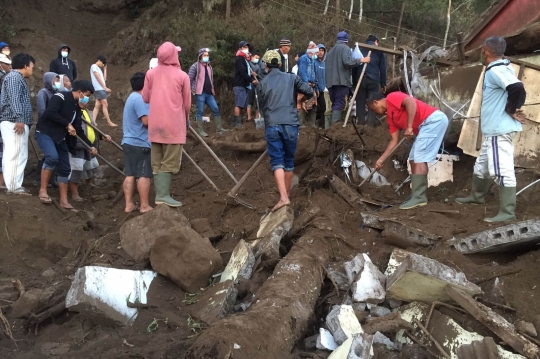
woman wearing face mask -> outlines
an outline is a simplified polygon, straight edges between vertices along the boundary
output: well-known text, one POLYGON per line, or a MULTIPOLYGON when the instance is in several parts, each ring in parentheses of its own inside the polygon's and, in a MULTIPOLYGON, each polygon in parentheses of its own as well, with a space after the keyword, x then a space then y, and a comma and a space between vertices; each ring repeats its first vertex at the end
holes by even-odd
POLYGON ((46 109, 48 105, 49 101, 54 94, 62 90, 63 86, 60 81, 60 76, 53 72, 46 72, 43 77, 44 87, 38 92, 37 96, 37 100, 38 118, 42 116, 46 109))
POLYGON ((195 96, 197 110, 196 115, 196 119, 198 127, 198 132, 201 136, 206 137, 209 135, 204 131, 202 118, 205 105, 209 106, 213 113, 216 130, 217 132, 221 133, 227 130, 222 127, 222 121, 218 105, 215 99, 215 95, 212 66, 210 64, 209 48, 203 48, 199 50, 198 57, 198 61, 193 64, 190 69, 188 74, 190 79, 191 91, 195 96))
POLYGON ((73 88, 71 92, 61 92, 53 95, 46 110, 39 119, 36 127, 35 138, 45 157, 41 173, 41 182, 39 194, 39 198, 43 204, 53 203, 47 192, 47 185, 54 169, 56 169, 60 196, 59 205, 69 211, 76 211, 68 201, 68 181, 71 171, 69 153, 76 154, 77 135, 91 147, 90 152, 94 156, 98 152, 92 145, 82 128, 81 111, 79 104, 87 104, 91 95, 94 91, 92 84, 86 80, 73 82, 73 88))

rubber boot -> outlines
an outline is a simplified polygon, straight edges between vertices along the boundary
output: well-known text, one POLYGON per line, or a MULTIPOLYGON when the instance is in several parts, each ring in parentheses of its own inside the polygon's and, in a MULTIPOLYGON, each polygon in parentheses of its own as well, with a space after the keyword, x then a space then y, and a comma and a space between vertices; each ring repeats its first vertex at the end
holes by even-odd
POLYGON ((310 126, 316 129, 318 128, 317 119, 317 115, 316 111, 312 111, 308 114, 309 122, 309 126, 310 126))
POLYGON ((231 130, 225 129, 222 127, 222 120, 220 116, 216 116, 218 117, 214 117, 214 121, 216 126, 216 131, 220 133, 227 132, 231 130))
POLYGON ((427 175, 417 175, 413 174, 411 177, 412 187, 412 191, 411 198, 406 202, 399 207, 399 209, 406 210, 418 207, 427 205, 427 198, 426 194, 428 183, 427 175))
POLYGON ((160 172, 154 176, 154 181, 156 192, 156 197, 155 201, 156 205, 161 204, 165 204, 171 207, 178 207, 182 206, 182 203, 173 199, 170 195, 170 186, 172 178, 172 173, 168 172, 160 172))
POLYGON ((490 222, 501 222, 508 221, 516 219, 515 213, 516 201, 516 187, 505 187, 499 186, 499 194, 500 206, 498 214, 492 218, 487 218, 483 221, 490 222))
POLYGON ((305 128, 306 126, 306 114, 303 110, 299 110, 298 113, 298 117, 300 124, 300 128, 305 128))
POLYGON ((208 135, 204 130, 203 123, 202 119, 197 119, 198 131, 199 135, 203 137, 208 137, 208 135))
POLYGON ((331 116, 331 123, 333 124, 338 122, 342 120, 341 119, 342 112, 337 110, 333 110, 331 116))
POLYGON ((331 126, 332 122, 331 121, 331 115, 325 115, 324 119, 325 121, 325 127, 323 128, 327 129, 331 126))
POLYGON ((469 196, 464 198, 456 198, 455 201, 459 204, 485 204, 485 196, 489 189, 491 180, 489 179, 483 179, 473 175, 471 192, 469 196))

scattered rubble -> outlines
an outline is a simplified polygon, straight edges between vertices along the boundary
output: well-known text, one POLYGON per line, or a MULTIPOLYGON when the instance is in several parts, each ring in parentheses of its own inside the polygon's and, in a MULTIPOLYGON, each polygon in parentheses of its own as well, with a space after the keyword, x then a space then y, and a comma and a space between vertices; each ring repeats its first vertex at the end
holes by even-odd
POLYGON ((396 349, 396 347, 395 345, 390 339, 380 332, 376 332, 373 336, 373 343, 376 344, 381 344, 391 349, 396 349))
POLYGON ((321 327, 319 335, 317 337, 316 343, 316 347, 317 349, 326 350, 332 351, 338 348, 338 344, 335 342, 334 338, 331 333, 331 332, 321 327))
POLYGON ((255 255, 257 257, 261 256, 262 259, 277 259, 281 258, 279 251, 281 240, 288 232, 292 228, 294 219, 294 212, 290 206, 285 206, 274 212, 269 213, 261 219, 259 229, 257 233, 257 240, 252 243, 255 255))
POLYGON ((253 268, 255 264, 255 257, 251 245, 247 243, 243 240, 240 241, 234 250, 230 259, 226 267, 221 276, 220 282, 224 282, 228 280, 236 280, 239 276, 245 279, 250 279, 252 274, 253 268))
POLYGON ((222 318, 227 314, 231 313, 235 304, 238 292, 232 280, 228 280, 218 284, 202 292, 199 297, 197 303, 187 308, 194 314, 192 315, 210 325, 222 318))
POLYGON ((326 323, 333 336, 336 343, 342 344, 354 334, 364 333, 351 305, 342 305, 340 306, 334 306, 332 310, 328 315, 326 319, 326 323))
POLYGON ((463 345, 458 348, 457 353, 457 359, 498 359, 500 358, 497 347, 492 337, 486 337, 482 340, 474 341, 472 343, 463 345))
POLYGON ((361 215, 363 219, 363 225, 375 229, 383 231, 381 235, 391 242, 396 241, 400 243, 404 242, 408 245, 430 246, 440 241, 441 237, 410 226, 395 219, 387 218, 368 212, 363 212, 361 215))
POLYGON ((192 293, 196 292, 200 289, 208 286, 208 279, 222 267, 222 258, 212 246, 210 242, 207 238, 203 238, 191 228, 189 222, 179 222, 166 234, 162 235, 157 238, 154 245, 151 250, 150 261, 153 269, 157 272, 169 278, 181 288, 186 291, 192 293))
POLYGON ((345 270, 352 286, 352 297, 354 302, 374 303, 375 304, 383 302, 386 294, 385 289, 386 278, 372 262, 367 254, 358 254, 352 261, 345 264, 345 270))
POLYGON ((327 359, 370 359, 373 354, 373 336, 363 333, 359 334, 355 334, 350 337, 333 352, 327 359))
POLYGON ((132 302, 134 305, 147 303, 147 293, 153 280, 158 274, 152 271, 135 271, 120 269, 88 266, 78 269, 70 289, 67 294, 65 302, 66 308, 72 311, 78 312, 87 317, 94 322, 100 324, 114 324, 129 325, 137 318, 138 308, 128 305, 132 302))
POLYGON ((450 248, 465 254, 495 252, 499 252, 511 249, 516 250, 521 250, 529 248, 535 248, 540 242, 540 220, 536 219, 516 223, 501 227, 480 232, 461 239, 453 239, 448 242, 450 248))
POLYGON ((447 286, 455 287, 463 290, 470 295, 477 295, 481 293, 481 289, 476 285, 468 281, 463 273, 457 271, 432 259, 415 254, 410 253, 387 280, 386 290, 389 297, 395 299, 411 302, 417 300, 428 302, 439 301, 450 301, 451 299, 445 290, 447 286))

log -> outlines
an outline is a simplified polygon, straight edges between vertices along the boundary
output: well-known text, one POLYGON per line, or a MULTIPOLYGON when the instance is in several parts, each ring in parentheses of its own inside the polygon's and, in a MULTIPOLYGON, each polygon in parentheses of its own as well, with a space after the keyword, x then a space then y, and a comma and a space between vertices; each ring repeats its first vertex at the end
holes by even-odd
MULTIPOLYGON (((227 358, 230 352, 234 350, 234 359, 251 359, 255 358, 276 359, 288 358, 297 341, 304 336, 312 318, 314 309, 320 293, 324 274, 324 269, 332 255, 331 242, 326 239, 323 231, 310 227, 288 254, 277 265, 271 278, 264 283, 257 293, 257 299, 246 312, 224 318, 200 334, 188 352, 187 358, 227 358), (241 348, 235 351, 235 344, 241 348)), ((336 226, 328 220, 323 220, 321 224, 324 228, 336 226)))
POLYGON ((244 152, 264 152, 267 147, 266 141, 252 142, 229 142, 210 139, 206 139, 206 142, 211 146, 215 148, 226 150, 244 152))
POLYGON ((321 209, 317 206, 309 209, 305 209, 295 221, 294 220, 293 226, 289 232, 288 235, 289 238, 293 237, 297 234, 313 220, 319 213, 321 209))

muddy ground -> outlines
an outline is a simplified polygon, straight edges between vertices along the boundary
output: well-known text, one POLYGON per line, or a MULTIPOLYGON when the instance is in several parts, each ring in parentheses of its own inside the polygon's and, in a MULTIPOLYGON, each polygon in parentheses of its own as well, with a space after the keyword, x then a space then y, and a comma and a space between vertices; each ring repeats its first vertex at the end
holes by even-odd
MULTIPOLYGON (((135 263, 121 248, 118 231, 122 223, 139 214, 124 214, 122 201, 109 209, 110 201, 90 202, 91 196, 119 190, 122 178, 109 168, 102 167, 94 188, 81 185, 81 195, 89 200, 81 204, 73 203, 80 211, 77 215, 64 215, 52 205, 43 205, 38 201, 35 180, 36 156, 30 147, 24 186, 34 195, 28 198, 0 195, 0 305, 8 320, 16 342, 0 335, 0 358, 28 359, 55 356, 63 358, 183 358, 201 331, 189 321, 191 310, 185 301, 186 294, 168 279, 160 277, 151 285, 148 303, 156 308, 142 309, 132 327, 125 328, 97 325, 77 314, 66 311, 37 325, 27 318, 14 319, 12 305, 19 295, 9 282, 12 278, 20 280, 26 289, 50 289, 59 297, 68 290, 76 269, 87 264, 129 269, 151 269, 148 262, 135 263), (152 332, 146 330, 155 319, 159 328, 152 332)), ((446 242, 454 237, 463 237, 495 226, 484 223, 482 218, 496 214, 498 207, 497 189, 493 186, 485 206, 458 206, 454 201, 455 196, 469 193, 474 158, 460 155, 460 161, 454 163, 454 180, 428 190, 430 205, 403 213, 395 207, 410 195, 405 186, 397 196, 392 186, 378 187, 368 184, 362 188, 362 195, 385 204, 385 208, 370 207, 382 216, 397 219, 407 224, 442 237, 433 247, 412 247, 408 250, 430 257, 465 273, 470 281, 484 285, 499 275, 505 303, 517 311, 502 313, 512 322, 518 319, 533 320, 540 312, 537 303, 539 295, 540 251, 514 252, 465 256, 449 249, 446 242), (460 213, 437 213, 432 210, 452 210, 460 213)), ((294 172, 303 179, 292 191, 292 206, 296 217, 309 207, 320 206, 324 215, 340 225, 332 229, 332 261, 348 260, 358 253, 367 253, 383 272, 395 245, 386 242, 379 232, 362 226, 361 208, 351 207, 320 178, 333 175, 345 179, 337 156, 345 149, 352 149, 356 158, 372 164, 384 149, 389 137, 385 126, 360 131, 368 144, 363 147, 350 124, 345 130, 339 126, 319 133, 324 136, 320 141, 312 164, 310 156, 314 151, 317 130, 301 129, 297 159, 300 163, 294 172)), ((268 161, 264 161, 241 188, 238 197, 252 205, 253 209, 227 201, 226 194, 235 185, 200 143, 190 136, 185 149, 221 190, 217 193, 185 158, 173 182, 172 195, 183 202, 182 213, 190 219, 208 218, 212 226, 224 234, 214 245, 226 264, 239 239, 255 239, 260 217, 277 202, 278 196, 268 161)), ((29 86, 36 92, 41 86, 41 77, 60 42, 71 44, 83 78, 94 58, 105 46, 106 42, 131 23, 132 19, 124 12, 83 7, 85 2, 30 1, 30 7, 13 7, 13 14, 18 32, 12 43, 12 52, 26 51, 36 56, 38 69, 29 86), (61 16, 60 21, 49 21, 56 16, 61 16), (62 26, 70 23, 68 31, 62 26)), ((130 73, 145 69, 148 59, 141 57, 133 67, 126 69, 111 64, 109 85, 115 92, 110 98, 112 120, 121 124, 121 111, 130 73)), ((215 146, 215 151, 238 180, 261 154, 228 150, 215 146)), ((332 283, 326 279, 305 337, 315 334, 336 298, 332 298, 332 283)), ((257 142, 263 140, 263 133, 250 124, 219 137, 210 124, 205 126, 212 139, 227 142, 257 142)), ((518 220, 535 219, 540 211, 540 194, 536 186, 518 197, 518 220)), ((243 284, 238 300, 255 293, 273 272, 275 264, 270 263, 259 270, 249 282, 243 284)), ((388 162, 382 173, 393 185, 399 184, 407 175, 388 162)), ((537 178, 536 168, 517 169, 518 187, 523 187, 537 178)), ((100 153, 122 169, 122 154, 104 142, 100 153)), ((394 157, 404 166, 410 144, 405 144, 394 157)), ((305 358, 302 337, 291 354, 291 358, 305 358)), ((122 136, 121 128, 102 127, 119 143, 122 136)), ((282 256, 291 249, 299 236, 283 243, 282 256)), ((452 154, 460 154, 449 142, 447 150, 452 154)), ((53 189, 50 194, 57 199, 58 193, 53 189)), ((380 357, 393 357, 390 352, 380 357)))

